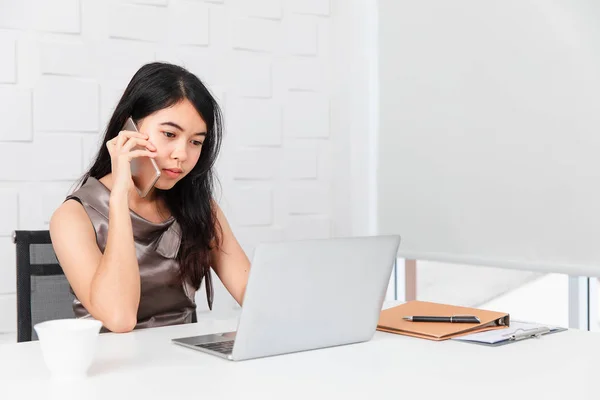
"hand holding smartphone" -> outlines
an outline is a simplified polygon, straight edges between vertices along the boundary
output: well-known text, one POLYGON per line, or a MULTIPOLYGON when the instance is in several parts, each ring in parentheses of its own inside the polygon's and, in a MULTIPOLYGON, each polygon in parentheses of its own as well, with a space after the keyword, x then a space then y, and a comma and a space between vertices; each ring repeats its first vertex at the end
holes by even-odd
MULTIPOLYGON (((156 163, 155 160, 149 157, 139 157, 131 160, 131 174, 134 185, 140 197, 145 197, 150 191, 160 177, 161 176, 161 172, 156 163)), ((123 130, 139 132, 134 122, 130 116, 124 125, 123 130)), ((138 146, 133 150, 142 149, 142 147, 138 146)))

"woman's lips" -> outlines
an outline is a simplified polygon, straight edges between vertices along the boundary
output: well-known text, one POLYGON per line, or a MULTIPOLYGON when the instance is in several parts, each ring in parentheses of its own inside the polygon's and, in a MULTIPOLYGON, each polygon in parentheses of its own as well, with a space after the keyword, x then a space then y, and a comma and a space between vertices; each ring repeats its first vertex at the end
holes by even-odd
POLYGON ((164 172, 167 177, 172 178, 177 178, 180 176, 181 176, 182 171, 179 169, 163 169, 164 172))

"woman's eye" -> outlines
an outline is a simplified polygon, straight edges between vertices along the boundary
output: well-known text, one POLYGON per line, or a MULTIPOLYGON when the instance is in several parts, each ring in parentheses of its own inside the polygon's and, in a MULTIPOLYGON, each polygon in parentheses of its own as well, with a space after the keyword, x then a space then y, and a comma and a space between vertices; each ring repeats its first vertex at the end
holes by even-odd
POLYGON ((167 131, 163 132, 163 133, 166 137, 171 138, 175 137, 175 134, 174 134, 170 132, 165 132, 167 131))
POLYGON ((203 143, 204 142, 196 141, 192 141, 192 144, 195 146, 201 146, 203 143))

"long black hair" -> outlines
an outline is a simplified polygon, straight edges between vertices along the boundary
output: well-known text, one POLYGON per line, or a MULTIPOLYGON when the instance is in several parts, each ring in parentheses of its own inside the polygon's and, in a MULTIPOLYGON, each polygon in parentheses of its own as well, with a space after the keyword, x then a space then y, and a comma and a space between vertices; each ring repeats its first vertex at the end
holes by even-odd
MULTIPOLYGON (((142 66, 135 74, 129 83, 115 109, 109 122, 100 148, 91 168, 82 176, 80 185, 84 184, 90 176, 99 179, 111 172, 111 160, 106 143, 120 133, 129 115, 136 122, 162 109, 170 107, 185 99, 190 101, 203 119, 207 127, 207 134, 203 143, 200 157, 193 169, 170 190, 155 189, 158 197, 164 200, 169 210, 181 228, 181 243, 177 256, 180 267, 181 279, 190 283, 197 290, 200 286, 204 277, 209 275, 211 250, 220 245, 221 231, 213 204, 213 192, 215 180, 213 169, 222 141, 222 117, 220 108, 211 93, 197 77, 182 67, 166 63, 153 62, 142 66)), ((209 297, 209 306, 212 307, 212 294, 209 297)), ((207 279, 206 285, 211 285, 207 279)), ((212 293, 212 288, 206 288, 212 293)))

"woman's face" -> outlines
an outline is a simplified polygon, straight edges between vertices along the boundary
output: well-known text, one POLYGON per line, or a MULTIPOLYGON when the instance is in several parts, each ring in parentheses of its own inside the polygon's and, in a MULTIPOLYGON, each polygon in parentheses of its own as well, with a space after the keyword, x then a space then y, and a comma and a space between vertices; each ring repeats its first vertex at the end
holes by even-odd
POLYGON ((148 135, 150 142, 156 146, 157 150, 156 162, 162 174, 154 186, 159 189, 166 190, 171 189, 174 185, 191 171, 198 161, 207 132, 206 124, 189 100, 185 99, 170 107, 157 111, 138 122, 139 131, 148 135))

